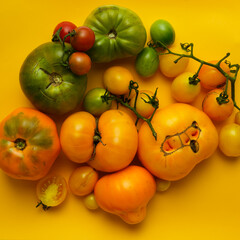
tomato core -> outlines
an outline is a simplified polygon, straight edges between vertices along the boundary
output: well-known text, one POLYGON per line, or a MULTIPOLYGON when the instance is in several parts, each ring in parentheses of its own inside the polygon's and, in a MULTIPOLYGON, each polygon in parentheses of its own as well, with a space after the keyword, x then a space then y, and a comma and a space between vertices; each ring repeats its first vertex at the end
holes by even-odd
POLYGON ((109 31, 108 36, 110 39, 115 39, 117 37, 117 33, 115 29, 113 29, 109 31))
POLYGON ((24 150, 26 148, 27 144, 26 145, 26 140, 25 140, 21 138, 17 138, 14 142, 15 146, 18 150, 24 150))

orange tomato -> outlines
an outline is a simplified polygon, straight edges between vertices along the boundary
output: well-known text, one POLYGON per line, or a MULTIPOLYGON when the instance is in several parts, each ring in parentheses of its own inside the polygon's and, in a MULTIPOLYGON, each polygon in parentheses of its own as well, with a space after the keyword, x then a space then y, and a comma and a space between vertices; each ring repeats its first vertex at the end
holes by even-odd
POLYGON ((101 136, 101 141, 96 146, 94 157, 87 163, 91 166, 97 170, 105 172, 110 172, 117 171, 129 165, 134 158, 137 151, 138 141, 138 135, 137 130, 132 119, 127 114, 122 111, 118 110, 109 110, 104 112, 99 119, 98 126, 98 130, 101 136))
POLYGON ((0 125, 0 168, 8 175, 16 179, 37 180, 43 177, 47 174, 55 160, 58 156, 60 152, 60 143, 56 127, 54 121, 46 115, 36 110, 29 108, 18 108, 3 119, 0 125))
POLYGON ((156 191, 156 183, 152 175, 144 168, 139 166, 132 165, 118 172, 106 175, 99 180, 96 185, 94 191, 95 198, 98 205, 105 211, 117 215, 123 219, 126 223, 131 224, 136 224, 140 222, 145 218, 146 214, 146 207, 148 203, 152 198, 156 191))
POLYGON ((87 112, 81 111, 82 112, 77 112, 67 117, 63 123, 61 129, 60 134, 60 138, 62 149, 64 153, 71 161, 79 163, 87 162, 91 158, 94 148, 93 138, 94 138, 96 126, 96 120, 91 114, 87 112))
POLYGON ((207 115, 200 110, 190 105, 182 103, 177 103, 168 106, 156 112, 151 122, 157 134, 157 140, 153 137, 152 132, 147 123, 144 123, 140 129, 139 134, 139 141, 138 156, 143 165, 154 175, 162 179, 172 181, 180 179, 186 176, 194 167, 198 163, 212 155, 218 146, 218 134, 215 127, 207 115))
MULTIPOLYGON (((198 76, 198 77, 200 80, 201 85, 206 89, 210 89, 209 90, 224 86, 226 82, 226 77, 217 69, 211 66, 207 65, 203 65, 200 70, 198 76)), ((230 70, 228 66, 223 62, 221 62, 220 66, 226 73, 230 73, 230 70)), ((219 61, 209 61, 209 63, 215 64, 219 61)))
POLYGON ((76 168, 71 174, 68 183, 70 189, 73 194, 79 196, 84 196, 90 194, 93 190, 96 183, 98 179, 98 174, 94 169, 89 166, 83 166, 76 168))
POLYGON ((212 120, 217 121, 223 121, 227 119, 232 114, 234 107, 234 105, 232 100, 229 96, 229 102, 220 104, 218 103, 217 99, 223 91, 222 89, 215 89, 211 91, 205 96, 205 97, 202 104, 202 108, 203 110, 212 120))

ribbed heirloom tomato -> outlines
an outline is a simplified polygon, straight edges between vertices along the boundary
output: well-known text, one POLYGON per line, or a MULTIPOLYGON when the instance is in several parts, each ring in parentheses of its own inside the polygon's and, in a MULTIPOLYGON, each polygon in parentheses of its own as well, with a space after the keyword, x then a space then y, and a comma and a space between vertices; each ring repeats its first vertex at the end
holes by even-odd
POLYGON ((8 115, 0 124, 0 167, 5 173, 14 178, 18 179, 37 180, 45 176, 57 157, 60 151, 60 143, 55 123, 46 115, 36 110, 29 108, 18 108, 8 115))
POLYGON ((159 178, 171 181, 180 179, 186 176, 194 167, 198 163, 212 155, 218 146, 218 135, 215 127, 208 116, 200 110, 190 105, 182 103, 177 103, 168 106, 156 112, 152 120, 153 127, 157 133, 157 140, 153 137, 152 132, 148 125, 145 122, 141 127, 139 133, 139 142, 138 155, 140 160, 147 169, 153 174, 159 178))
POLYGON ((138 144, 138 136, 136 128, 133 121, 130 116, 123 112, 118 110, 108 110, 101 115, 97 122, 91 114, 86 112, 79 112, 69 116, 64 122, 61 129, 60 138, 63 150, 70 160, 80 163, 87 162, 91 166, 97 170, 105 172, 110 172, 119 170, 129 165, 135 156, 138 144))
POLYGON ((132 224, 136 224, 140 222, 145 218, 146 214, 146 208, 148 203, 152 198, 156 191, 156 183, 152 175, 144 168, 139 166, 131 165, 124 169, 115 173, 106 175, 99 180, 96 184, 94 190, 95 198, 98 204, 104 211, 117 215, 123 219, 127 223, 132 224))

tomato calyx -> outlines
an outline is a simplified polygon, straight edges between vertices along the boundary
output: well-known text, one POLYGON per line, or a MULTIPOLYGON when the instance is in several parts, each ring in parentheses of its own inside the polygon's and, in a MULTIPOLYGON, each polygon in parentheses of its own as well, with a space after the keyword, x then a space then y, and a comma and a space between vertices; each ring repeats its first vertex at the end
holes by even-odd
POLYGON ((224 91, 223 92, 222 91, 218 97, 216 97, 216 99, 219 105, 225 104, 229 102, 228 94, 224 91))
POLYGON ((56 86, 62 85, 61 84, 63 81, 62 76, 59 74, 55 72, 50 73, 46 70, 42 68, 40 68, 38 69, 42 71, 49 76, 50 83, 47 85, 46 89, 50 87, 51 85, 56 86))
POLYGON ((199 79, 197 74, 195 74, 191 77, 189 77, 189 84, 192 85, 190 84, 194 85, 197 85, 200 81, 200 79, 199 79))
POLYGON ((51 207, 46 205, 41 201, 40 200, 36 206, 36 208, 40 206, 42 206, 43 210, 45 211, 49 209, 51 207))
POLYGON ((193 121, 191 125, 189 126, 184 130, 182 132, 171 135, 167 135, 161 145, 160 150, 164 153, 164 157, 165 156, 172 154, 180 149, 184 147, 190 147, 193 152, 196 153, 199 151, 199 145, 198 141, 197 141, 200 135, 201 131, 196 121, 193 121))
POLYGON ((15 148, 17 148, 19 150, 24 150, 25 149, 27 145, 26 140, 25 140, 21 138, 17 138, 14 142, 15 148))
POLYGON ((111 29, 107 35, 108 35, 109 39, 116 39, 117 35, 117 33, 115 29, 111 29))

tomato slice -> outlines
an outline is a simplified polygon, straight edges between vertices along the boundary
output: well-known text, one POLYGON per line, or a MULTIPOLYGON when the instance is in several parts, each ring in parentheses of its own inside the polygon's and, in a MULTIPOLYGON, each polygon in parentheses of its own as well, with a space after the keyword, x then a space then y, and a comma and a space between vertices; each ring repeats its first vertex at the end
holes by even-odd
POLYGON ((67 183, 64 177, 63 177, 59 175, 52 175, 44 178, 39 181, 36 188, 37 196, 40 201, 36 207, 42 205, 43 209, 46 210, 50 207, 58 206, 60 204, 66 199, 67 193, 67 183))

